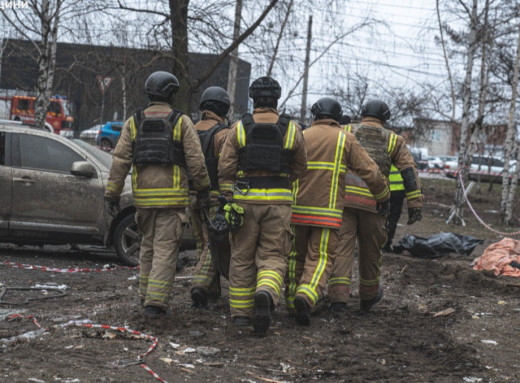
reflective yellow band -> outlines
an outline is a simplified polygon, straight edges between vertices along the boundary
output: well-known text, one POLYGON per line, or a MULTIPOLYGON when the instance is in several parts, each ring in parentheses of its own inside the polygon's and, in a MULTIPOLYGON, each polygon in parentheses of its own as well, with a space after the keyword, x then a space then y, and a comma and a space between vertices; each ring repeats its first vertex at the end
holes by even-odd
POLYGON ((291 121, 290 120, 287 133, 285 139, 284 149, 292 149, 294 145, 296 133, 296 129, 295 124, 291 121))
MULTIPOLYGON (((307 169, 310 170, 329 170, 333 171, 335 168, 335 164, 331 162, 310 161, 308 161, 308 164, 307 169)), ((340 172, 346 172, 348 168, 344 165, 340 165, 340 172)))
POLYGON ((240 148, 241 148, 245 147, 246 143, 246 135, 244 127, 242 121, 240 120, 237 126, 237 139, 239 147, 240 148))
POLYGON ((373 197, 373 196, 368 189, 364 188, 347 185, 344 190, 348 193, 356 194, 365 196, 369 197, 373 197))
POLYGON ((131 140, 134 141, 136 140, 136 129, 134 116, 133 115, 130 121, 129 130, 130 130, 131 140))
POLYGON ((281 287, 275 282, 271 281, 273 280, 265 279, 258 280, 257 287, 258 290, 261 286, 266 286, 271 287, 275 292, 277 296, 278 294, 279 296, 281 287))
POLYGON ((334 285, 343 284, 350 285, 351 281, 350 278, 344 277, 337 277, 333 278, 330 278, 328 282, 328 285, 334 285))
POLYGON ((283 285, 283 277, 278 273, 277 272, 268 270, 265 270, 258 273, 258 277, 259 279, 265 277, 270 277, 272 278, 281 285, 282 283, 283 285))
POLYGON ((159 188, 157 189, 137 189, 133 190, 133 195, 137 197, 146 197, 151 195, 160 196, 179 196, 179 195, 183 196, 188 194, 188 189, 183 189, 185 188, 179 189, 163 188, 159 188))
POLYGON ((254 300, 241 301, 237 301, 232 299, 230 299, 230 306, 233 308, 249 308, 254 307, 254 300))
POLYGON ((374 286, 378 284, 379 284, 379 278, 372 280, 365 280, 361 278, 360 279, 360 284, 364 286, 374 286))
POLYGON ((292 206, 292 213, 295 214, 309 215, 316 216, 336 218, 342 219, 343 209, 337 209, 325 208, 305 206, 297 205, 292 206))
POLYGON ((220 191, 229 191, 233 190, 233 183, 220 183, 219 186, 220 191))
POLYGON ((230 285, 229 290, 230 295, 241 296, 250 296, 254 295, 255 291, 256 291, 256 287, 248 288, 243 288, 231 287, 230 285))
POLYGON ((381 193, 374 196, 375 199, 381 199, 389 194, 389 189, 388 187, 384 187, 386 188, 381 193))
POLYGON ((422 196, 422 194, 420 190, 416 190, 416 191, 406 193, 406 198, 408 199, 412 199, 417 198, 422 196))
POLYGON ((177 122, 174 128, 173 133, 173 140, 176 141, 181 141, 182 136, 181 132, 182 133, 181 129, 182 123, 183 122, 182 117, 180 117, 177 122))
POLYGON ((391 134, 388 147, 388 154, 390 155, 393 151, 395 147, 397 139, 397 135, 395 134, 391 134))
POLYGON ((301 285, 297 287, 296 294, 301 293, 302 293, 309 297, 313 303, 314 304, 317 302, 318 298, 317 294, 315 293, 314 289, 310 288, 310 286, 308 285, 301 285))
POLYGON ((172 284, 172 282, 168 281, 164 281, 152 279, 149 279, 148 281, 149 285, 159 287, 166 287, 172 284))
POLYGON ((244 189, 243 191, 244 195, 236 191, 234 193, 233 198, 236 200, 248 200, 281 201, 292 202, 292 194, 291 190, 287 189, 250 189, 248 190, 244 189))
POLYGON ((329 208, 333 208, 336 207, 337 199, 338 184, 338 180, 340 172, 340 166, 342 162, 346 138, 346 135, 341 131, 339 131, 335 154, 334 168, 332 178, 332 185, 329 198, 329 208))

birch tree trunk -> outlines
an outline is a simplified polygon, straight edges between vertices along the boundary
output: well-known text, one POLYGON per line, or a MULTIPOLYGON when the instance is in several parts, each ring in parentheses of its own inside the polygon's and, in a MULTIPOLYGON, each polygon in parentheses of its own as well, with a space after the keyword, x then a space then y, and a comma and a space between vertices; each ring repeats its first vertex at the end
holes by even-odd
MULTIPOLYGON (((236 121, 235 110, 235 101, 236 85, 238 69, 238 59, 239 47, 237 46, 231 54, 230 62, 229 66, 228 83, 227 89, 230 99, 230 109, 229 113, 232 121, 236 121)), ((237 0, 236 4, 235 13, 234 28, 233 37, 233 41, 235 41, 239 38, 240 34, 240 29, 242 9, 242 0, 237 0)))
POLYGON ((56 63, 57 40, 62 0, 57 0, 54 10, 52 8, 49 0, 43 0, 41 4, 41 10, 34 9, 40 18, 42 35, 41 50, 37 63, 38 67, 38 77, 36 91, 37 94, 35 104, 35 125, 41 128, 45 128, 47 109, 49 105, 52 92, 52 87, 56 63))
MULTIPOLYGON (((477 31, 478 25, 477 10, 478 0, 473 0, 472 8, 470 14, 470 29, 468 39, 468 48, 465 79, 462 88, 463 106, 461 124, 461 130, 459 147, 458 170, 463 181, 467 183, 468 177, 468 166, 471 162, 471 156, 468 152, 468 140, 470 137, 470 113, 472 94, 471 85, 474 60, 478 45, 478 35, 477 31)), ((465 202, 465 196, 462 187, 461 180, 457 176, 455 197, 450 217, 453 217, 455 223, 459 225, 463 223, 463 206, 465 202)))
MULTIPOLYGON (((516 137, 516 125, 515 121, 516 103, 518 82, 520 61, 520 28, 517 43, 517 48, 514 66, 514 73, 512 83, 512 90, 511 101, 508 119, 508 123, 505 146, 504 161, 504 166, 502 176, 502 187, 501 206, 500 210, 501 216, 501 222, 504 224, 510 224, 512 216, 512 208, 514 196, 513 186, 509 184, 510 171, 510 167, 509 163, 512 157, 514 145, 514 141, 516 137)), ((516 180, 514 184, 516 190, 516 185, 518 178, 518 171, 519 167, 517 164, 517 171, 515 172, 516 180)))

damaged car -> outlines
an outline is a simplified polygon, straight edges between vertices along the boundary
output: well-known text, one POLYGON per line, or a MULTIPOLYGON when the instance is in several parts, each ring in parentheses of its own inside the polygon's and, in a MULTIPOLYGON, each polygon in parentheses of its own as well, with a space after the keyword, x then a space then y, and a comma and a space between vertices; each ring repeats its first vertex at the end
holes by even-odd
MULTIPOLYGON (((64 244, 79 245, 100 245, 114 248, 122 263, 131 266, 138 265, 140 238, 135 221, 135 212, 129 175, 121 196, 121 210, 115 218, 110 217, 103 198, 112 161, 111 155, 81 140, 71 140, 39 129, 7 123, 0 123, 0 241, 24 245, 64 244)), ((193 242, 190 230, 185 230, 183 241, 184 247, 191 247, 193 242)), ((188 219, 183 219, 186 228, 188 219)))

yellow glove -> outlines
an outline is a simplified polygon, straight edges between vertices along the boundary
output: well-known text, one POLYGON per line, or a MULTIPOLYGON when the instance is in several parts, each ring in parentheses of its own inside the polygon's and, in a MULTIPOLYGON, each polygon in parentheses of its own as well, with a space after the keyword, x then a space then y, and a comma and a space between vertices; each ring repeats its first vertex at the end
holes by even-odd
POLYGON ((228 222, 229 227, 230 231, 235 232, 243 225, 243 221, 244 209, 237 204, 233 202, 234 203, 227 203, 224 207, 226 221, 228 222))

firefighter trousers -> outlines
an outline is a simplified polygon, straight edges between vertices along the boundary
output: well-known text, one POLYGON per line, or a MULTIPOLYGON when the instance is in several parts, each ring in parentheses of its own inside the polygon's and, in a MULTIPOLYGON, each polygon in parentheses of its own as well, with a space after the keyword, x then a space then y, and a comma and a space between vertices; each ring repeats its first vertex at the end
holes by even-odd
POLYGON ((322 294, 332 269, 338 243, 338 230, 334 229, 300 225, 294 225, 294 231, 295 236, 292 249, 290 253, 288 272, 286 278, 286 289, 285 293, 286 305, 290 312, 294 310, 294 300, 296 296, 302 296, 312 309, 322 294))
POLYGON ((375 298, 379 287, 382 256, 381 249, 386 241, 385 222, 386 218, 375 213, 353 208, 345 208, 343 214, 342 224, 339 235, 339 243, 331 277, 328 282, 328 292, 331 302, 347 302, 350 294, 350 286, 354 256, 354 250, 357 238, 359 251, 358 261, 359 265, 359 295, 361 300, 369 300, 375 298))
POLYGON ((184 208, 137 208, 139 230, 142 234, 140 253, 139 297, 144 300, 145 306, 151 305, 167 309, 169 304, 170 297, 176 270, 176 264, 182 237, 182 228, 181 217, 185 212, 184 208))
MULTIPOLYGON (((193 231, 196 241, 197 256, 198 262, 196 266, 194 277, 192 284, 192 289, 197 287, 202 289, 209 293, 217 295, 219 292, 219 277, 213 264, 210 250, 208 244, 208 228, 203 215, 204 213, 198 204, 195 196, 190 196, 191 204, 190 219, 193 231)), ((209 214, 213 217, 216 208, 211 208, 209 214)))
POLYGON ((275 306, 278 304, 284 276, 287 268, 288 255, 291 248, 292 233, 290 228, 291 206, 280 204, 276 205, 262 204, 240 203, 244 210, 244 223, 239 230, 231 235, 231 255, 229 277, 229 288, 231 317, 241 316, 252 317, 255 311, 254 302, 254 296, 256 292, 265 291, 269 293, 275 306))
POLYGON ((405 197, 405 190, 399 190, 397 191, 391 191, 390 204, 390 212, 387 218, 386 224, 387 238, 386 242, 385 247, 391 246, 401 214, 405 197))

